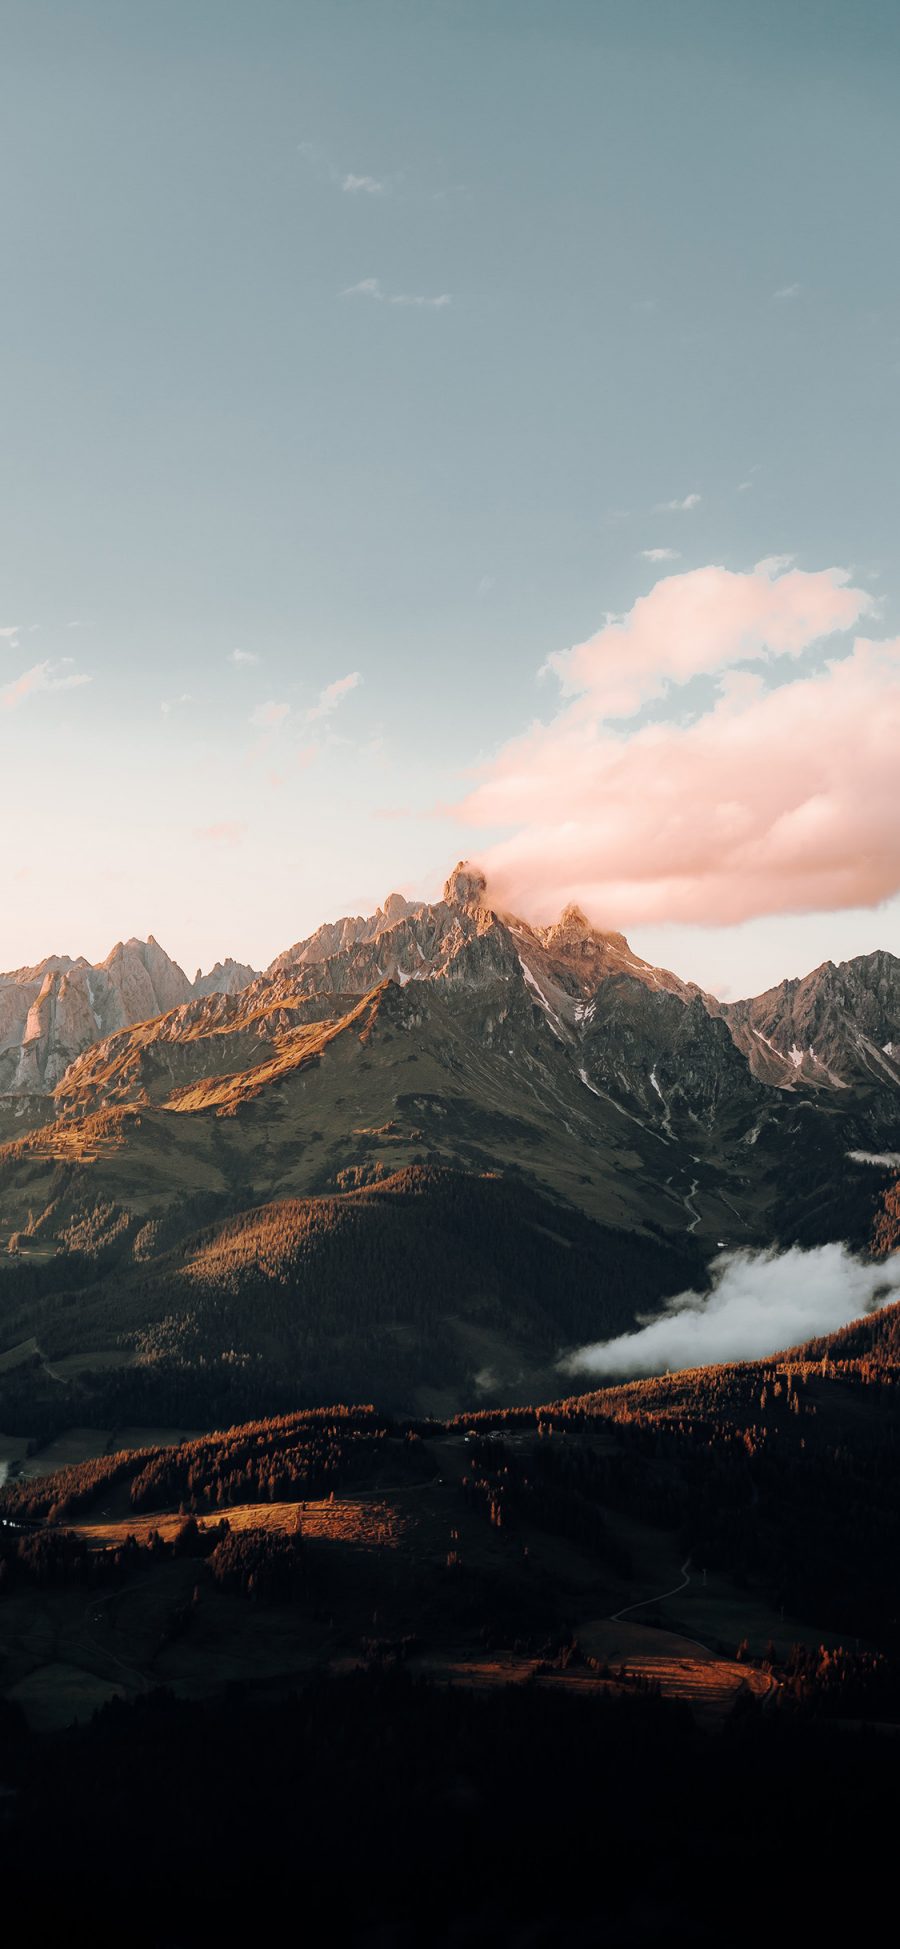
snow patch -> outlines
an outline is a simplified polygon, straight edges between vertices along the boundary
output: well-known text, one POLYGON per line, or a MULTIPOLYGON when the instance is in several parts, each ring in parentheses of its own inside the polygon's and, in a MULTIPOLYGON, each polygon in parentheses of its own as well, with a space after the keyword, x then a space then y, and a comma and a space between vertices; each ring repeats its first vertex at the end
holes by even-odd
POLYGON ((553 1033, 558 1041, 564 1044, 567 1039, 563 1024, 551 1005, 533 974, 520 955, 516 955, 526 983, 533 991, 553 1033))

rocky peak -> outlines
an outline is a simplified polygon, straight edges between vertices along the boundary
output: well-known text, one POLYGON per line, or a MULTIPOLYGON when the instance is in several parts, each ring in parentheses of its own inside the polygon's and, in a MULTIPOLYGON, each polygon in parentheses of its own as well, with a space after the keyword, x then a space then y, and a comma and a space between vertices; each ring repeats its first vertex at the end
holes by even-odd
POLYGON ((193 997, 200 998, 216 994, 232 995, 243 991, 258 978, 258 972, 247 964, 242 964, 229 956, 223 961, 218 961, 206 976, 199 967, 192 987, 193 997))
POLYGON ((394 891, 387 896, 380 911, 388 923, 392 924, 417 911, 420 904, 411 902, 398 892, 394 891))
MULTIPOLYGON (((549 950, 559 947, 599 938, 581 908, 573 903, 569 903, 564 909, 558 921, 545 928, 538 930, 540 938, 549 950)), ((626 946, 623 937, 608 937, 620 941, 626 946)))
POLYGON ((443 898, 446 905, 471 911, 484 908, 487 883, 483 872, 468 862, 460 861, 448 877, 443 890, 443 898))

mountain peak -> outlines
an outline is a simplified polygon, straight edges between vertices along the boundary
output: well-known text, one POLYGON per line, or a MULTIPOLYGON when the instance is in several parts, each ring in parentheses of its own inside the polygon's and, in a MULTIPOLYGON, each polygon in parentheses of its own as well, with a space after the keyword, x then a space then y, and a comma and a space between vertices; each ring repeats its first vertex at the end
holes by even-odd
POLYGON ((385 899, 381 912, 388 921, 395 922, 416 911, 416 904, 410 902, 399 892, 393 891, 385 899))
POLYGON ((448 877, 443 890, 443 897, 446 905, 467 908, 480 908, 484 906, 484 897, 486 890, 486 879, 481 870, 465 861, 460 861, 448 877))

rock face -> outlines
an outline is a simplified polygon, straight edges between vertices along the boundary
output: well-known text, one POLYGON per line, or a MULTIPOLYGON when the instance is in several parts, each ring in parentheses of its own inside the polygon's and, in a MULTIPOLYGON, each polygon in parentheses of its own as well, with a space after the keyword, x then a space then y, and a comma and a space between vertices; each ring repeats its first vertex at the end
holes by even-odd
POLYGON ((722 1016, 756 1076, 783 1089, 839 1090, 861 1085, 900 1088, 900 959, 880 950, 837 965, 829 961, 802 979, 786 981, 755 999, 712 1005, 722 1016))
POLYGON ((194 998, 199 998, 214 994, 236 994, 246 988, 256 977, 256 971, 247 964, 240 963, 227 956, 224 962, 218 961, 206 976, 199 967, 190 991, 194 998))
POLYGON ((0 1093, 15 1097, 43 1096, 52 1091, 72 1062, 87 1048, 117 1030, 159 1016, 188 1001, 193 995, 236 991, 253 977, 253 971, 229 960, 193 984, 151 935, 145 943, 135 939, 117 943, 103 963, 90 965, 84 958, 50 957, 36 967, 0 976, 0 1093))

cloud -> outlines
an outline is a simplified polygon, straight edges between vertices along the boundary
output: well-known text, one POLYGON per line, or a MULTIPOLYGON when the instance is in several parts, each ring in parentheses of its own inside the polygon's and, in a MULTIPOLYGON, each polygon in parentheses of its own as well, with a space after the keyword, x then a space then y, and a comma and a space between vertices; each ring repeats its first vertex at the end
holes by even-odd
POLYGON ((21 626, 2 626, 0 629, 0 640, 6 641, 12 649, 18 648, 18 638, 21 626))
POLYGON ((386 193, 387 185, 382 181, 368 174, 359 174, 339 170, 322 149, 314 142, 304 141, 298 145, 298 153, 304 156, 320 181, 329 183, 349 194, 380 195, 386 193))
POLYGON ((744 1252, 722 1254, 711 1264, 713 1283, 711 1293, 686 1292, 669 1301, 663 1314, 631 1334, 576 1350, 559 1363, 563 1372, 610 1376, 647 1375, 723 1362, 760 1359, 845 1325, 900 1294, 900 1252, 877 1265, 858 1259, 842 1244, 828 1244, 806 1252, 795 1246, 783 1254, 744 1252))
POLYGON ((701 498, 700 493, 693 492, 680 499, 676 498, 657 505, 655 512, 676 512, 691 511, 700 504, 701 498))
POLYGON ((30 696, 39 693, 69 690, 88 683, 92 680, 87 674, 65 671, 65 667, 72 659, 64 658, 55 663, 46 660, 34 665, 16 679, 0 688, 0 709, 7 710, 15 709, 30 696))
POLYGON ((663 547, 647 548, 640 551, 641 558, 653 563, 669 562, 680 559, 680 552, 671 548, 663 547))
POLYGON ((622 617, 613 618, 589 641, 550 656, 547 667, 557 675, 565 692, 584 694, 583 714, 623 717, 638 710, 645 701, 702 673, 716 673, 738 662, 785 654, 797 656, 819 638, 850 628, 874 607, 871 597, 850 585, 846 572, 836 568, 811 573, 798 570, 781 574, 792 558, 772 557, 746 574, 712 566, 664 577, 622 617))
POLYGON ((794 282, 780 288, 773 293, 773 297, 775 301, 788 301, 794 299, 800 295, 802 288, 800 282, 794 282))
POLYGON ((341 186, 344 191, 351 194, 361 193, 371 195, 379 195, 385 192, 385 184, 369 175, 360 175, 349 173, 343 177, 341 186))
POLYGON ((160 707, 162 714, 168 715, 192 702, 192 694, 188 693, 183 693, 173 700, 164 700, 160 707))
POLYGON ((255 707, 250 716, 249 722, 254 728, 265 731, 275 729, 283 723, 290 714, 290 703, 269 700, 255 707))
POLYGON ((406 306, 421 307, 429 309, 442 309, 450 306, 452 302, 450 294, 444 293, 434 296, 400 293, 391 296, 389 300, 390 304, 398 306, 406 306))
POLYGON ((442 309, 448 307, 452 302, 450 294, 446 293, 430 296, 418 294, 400 293, 393 294, 386 291, 378 278, 368 277, 343 290, 340 295, 344 297, 366 297, 391 306, 412 307, 431 309, 442 309))
POLYGON ((330 716, 348 694, 361 684, 362 678, 360 672, 352 672, 334 681, 323 689, 316 703, 306 714, 308 723, 330 716))
POLYGON ((378 279, 371 277, 362 280, 351 286, 345 288, 340 295, 345 297, 364 296, 371 297, 380 301, 385 301, 385 294, 378 279))
POLYGON ((497 905, 549 919, 569 900, 581 905, 600 925, 621 927, 670 921, 716 925, 772 914, 875 905, 900 889, 900 823, 896 815, 896 753, 900 746, 900 641, 856 640, 850 653, 792 681, 765 686, 766 659, 796 657, 823 637, 846 630, 874 605, 840 570, 736 573, 712 566, 667 578, 589 641, 549 660, 569 699, 549 724, 539 723, 501 749, 457 811, 471 824, 507 833, 479 855, 497 905), (704 672, 713 680, 713 698, 697 717, 630 726, 624 721, 648 701, 704 672), (729 667, 748 660, 757 667, 738 671, 729 667))
POLYGON ((240 648, 235 648, 229 654, 228 661, 237 666, 254 666, 259 664, 260 660, 259 656, 255 653, 244 650, 240 648))

